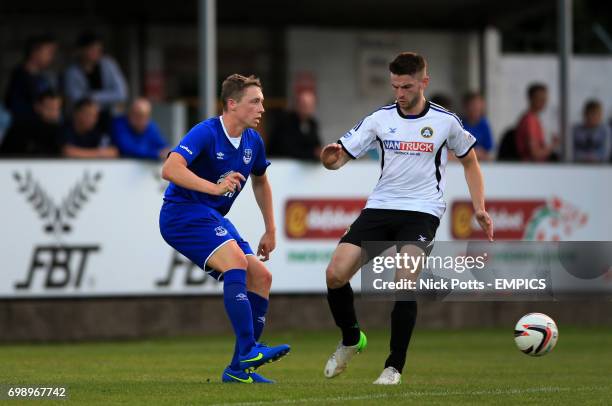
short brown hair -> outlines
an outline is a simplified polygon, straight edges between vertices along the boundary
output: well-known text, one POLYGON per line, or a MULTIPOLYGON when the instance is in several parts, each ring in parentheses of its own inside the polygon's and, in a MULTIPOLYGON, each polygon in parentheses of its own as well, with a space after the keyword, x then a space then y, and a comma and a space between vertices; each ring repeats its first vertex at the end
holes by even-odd
POLYGON ((584 106, 583 113, 585 115, 595 112, 602 109, 602 105, 600 101, 593 99, 591 99, 586 102, 584 106))
POLYGON ((528 99, 532 99, 536 94, 537 93, 541 91, 547 91, 547 86, 543 83, 537 82, 529 85, 527 92, 528 99))
POLYGON ((424 72, 427 67, 427 63, 424 58, 420 55, 416 53, 412 52, 403 52, 396 56, 396 57, 389 65, 389 71, 394 74, 399 75, 414 75, 417 73, 424 72))
POLYGON ((238 74, 232 74, 225 79, 222 84, 221 97, 224 111, 227 111, 227 103, 228 99, 233 99, 239 102, 242 97, 245 89, 251 86, 256 86, 262 89, 261 81, 253 75, 248 77, 238 74))

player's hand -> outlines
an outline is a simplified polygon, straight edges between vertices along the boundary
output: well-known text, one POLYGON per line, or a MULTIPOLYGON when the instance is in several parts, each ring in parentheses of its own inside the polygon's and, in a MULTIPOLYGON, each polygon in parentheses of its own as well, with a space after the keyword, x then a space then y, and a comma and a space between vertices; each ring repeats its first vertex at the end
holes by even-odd
POLYGON ((320 159, 324 166, 329 169, 332 169, 334 164, 340 160, 342 153, 342 146, 337 143, 332 143, 324 147, 320 155, 320 159))
POLYGON ((475 214, 476 219, 480 226, 487 236, 488 240, 492 242, 494 235, 494 228, 493 223, 488 213, 484 210, 478 210, 475 214))
POLYGON ((241 181, 246 181, 246 179, 241 173, 237 172, 233 172, 228 175, 216 186, 218 186, 217 195, 224 195, 225 193, 232 192, 232 193, 236 191, 236 188, 239 192, 241 189, 241 181))
POLYGON ((274 250, 276 245, 275 238, 275 231, 266 231, 261 239, 257 250, 257 254, 261 261, 265 262, 269 259, 270 253, 274 250))

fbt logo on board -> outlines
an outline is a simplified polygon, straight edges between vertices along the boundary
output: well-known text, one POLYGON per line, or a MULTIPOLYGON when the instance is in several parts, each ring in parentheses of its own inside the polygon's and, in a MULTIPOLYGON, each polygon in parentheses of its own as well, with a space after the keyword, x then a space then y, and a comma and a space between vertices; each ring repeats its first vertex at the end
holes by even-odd
POLYGON ((30 171, 24 172, 14 172, 13 176, 17 184, 17 192, 24 196, 26 202, 40 219, 45 233, 50 236, 53 241, 39 244, 33 247, 30 264, 23 279, 15 282, 13 287, 17 290, 30 290, 42 287, 45 290, 80 289, 87 271, 88 264, 92 256, 100 251, 101 247, 97 244, 68 244, 64 243, 64 237, 72 232, 78 216, 96 192, 102 177, 102 172, 91 174, 86 171, 80 180, 76 182, 59 203, 55 202, 49 195, 42 184, 33 178, 30 171))

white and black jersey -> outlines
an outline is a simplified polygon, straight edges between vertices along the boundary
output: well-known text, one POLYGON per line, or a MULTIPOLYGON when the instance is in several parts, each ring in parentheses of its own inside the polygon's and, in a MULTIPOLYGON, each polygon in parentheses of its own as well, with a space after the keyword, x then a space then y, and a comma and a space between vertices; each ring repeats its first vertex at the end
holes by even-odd
POLYGON ((359 158, 372 148, 380 147, 381 156, 381 173, 378 183, 367 201, 366 208, 414 211, 428 213, 441 218, 446 206, 443 197, 445 182, 445 168, 449 150, 453 151, 458 158, 465 157, 476 143, 476 139, 464 129, 460 119, 454 113, 427 101, 423 112, 417 115, 404 115, 396 103, 385 106, 366 117, 338 141, 352 158, 359 158))

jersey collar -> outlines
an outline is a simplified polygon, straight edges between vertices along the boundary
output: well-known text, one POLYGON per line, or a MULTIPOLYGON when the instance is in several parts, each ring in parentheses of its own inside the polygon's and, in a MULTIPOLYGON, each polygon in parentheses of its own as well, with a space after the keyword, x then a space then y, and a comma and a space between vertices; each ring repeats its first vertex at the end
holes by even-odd
MULTIPOLYGON (((241 144, 242 138, 243 135, 240 136, 240 143, 236 147, 233 142, 232 144, 231 138, 228 133, 224 125, 224 123, 222 117, 223 116, 219 116, 220 123, 224 133, 227 138, 227 139, 231 146, 237 150, 239 149, 241 144)), ((233 137, 235 139, 237 137, 233 137)))
POLYGON ((397 112, 400 116, 401 117, 405 119, 415 119, 420 118, 424 116, 428 113, 430 107, 430 103, 426 100, 425 106, 422 112, 418 114, 414 115, 407 115, 403 113, 402 112, 399 106, 399 103, 396 103, 396 108, 397 112))

